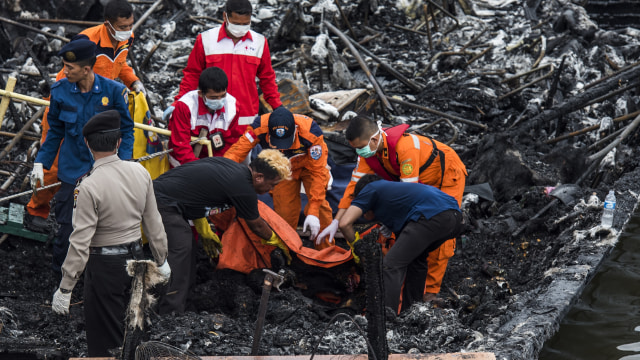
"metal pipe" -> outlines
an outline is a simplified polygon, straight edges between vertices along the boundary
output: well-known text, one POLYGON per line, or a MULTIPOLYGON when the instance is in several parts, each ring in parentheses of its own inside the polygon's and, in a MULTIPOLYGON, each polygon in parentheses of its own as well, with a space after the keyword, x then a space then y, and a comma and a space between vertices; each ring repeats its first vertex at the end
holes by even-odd
POLYGON ((388 100, 392 102, 411 107, 439 116, 455 121, 456 121, 481 128, 485 130, 489 129, 487 125, 464 119, 454 115, 450 115, 442 112, 419 105, 391 97, 387 97, 388 100))
POLYGON ((155 10, 162 2, 164 0, 157 0, 142 16, 133 26, 131 30, 135 33, 135 32, 140 25, 146 21, 146 20, 155 10))
POLYGON ((43 31, 34 27, 20 23, 10 19, 5 18, 0 16, 0 21, 16 26, 27 29, 31 31, 61 40, 65 42, 70 42, 70 39, 43 31))
POLYGON ((532 70, 531 70, 526 73, 521 74, 505 80, 511 80, 517 77, 523 76, 534 71, 540 70, 545 67, 551 67, 548 73, 524 85, 523 85, 516 89, 505 94, 500 96, 497 100, 499 101, 520 91, 535 84, 536 83, 541 81, 553 75, 554 69, 553 64, 548 64, 532 70))
POLYGON ((329 22, 325 20, 323 23, 328 29, 340 38, 343 42, 350 50, 367 76, 369 80, 373 86, 380 99, 388 111, 395 113, 395 109, 386 96, 369 69, 367 65, 364 61, 360 55, 357 50, 345 35, 329 22))
POLYGON ((66 19, 51 19, 31 18, 20 18, 17 20, 34 22, 49 23, 53 23, 68 24, 86 26, 90 27, 100 25, 105 22, 91 21, 74 20, 66 19))
POLYGON ((0 160, 4 158, 9 151, 18 143, 24 134, 25 131, 32 126, 34 122, 40 118, 44 112, 44 108, 40 108, 27 122, 4 149, 0 154, 0 160))

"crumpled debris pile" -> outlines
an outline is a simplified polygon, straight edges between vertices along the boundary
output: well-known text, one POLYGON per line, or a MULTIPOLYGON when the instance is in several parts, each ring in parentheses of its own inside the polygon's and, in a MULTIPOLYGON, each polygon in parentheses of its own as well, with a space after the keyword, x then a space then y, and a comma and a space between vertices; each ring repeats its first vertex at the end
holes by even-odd
MULTIPOLYGON (((340 1, 341 9, 329 0, 289 1, 254 1, 253 29, 267 35, 278 80, 293 79, 306 85, 310 94, 361 87, 375 93, 366 73, 339 37, 329 31, 322 21, 331 22, 376 57, 410 79, 420 90, 412 89, 381 66, 373 56, 360 53, 386 96, 419 106, 394 104, 396 113, 386 113, 387 124, 410 123, 413 129, 452 145, 468 167, 467 185, 481 185, 465 197, 466 232, 457 241, 456 255, 450 261, 438 303, 418 305, 388 324, 388 343, 393 352, 494 351, 500 359, 535 358, 545 340, 552 335, 573 298, 615 240, 609 232, 595 231, 602 213, 598 205, 588 206, 594 193, 601 201, 610 189, 615 189, 618 200, 613 232, 619 232, 638 202, 638 138, 634 120, 640 109, 637 90, 638 66, 632 66, 640 56, 640 31, 629 27, 612 30, 600 29, 583 8, 570 1, 521 2, 505 0, 469 0, 446 6, 418 0, 340 1), (611 151, 607 146, 624 132, 625 138, 611 151), (552 188, 573 185, 562 193, 553 193, 552 188), (349 20, 350 31, 339 10, 349 20)), ((202 354, 247 355, 259 300, 259 290, 244 283, 244 276, 209 276, 210 264, 201 264, 195 304, 197 312, 154 320, 150 337, 202 354)), ((197 33, 218 24, 225 1, 175 0, 163 3, 136 31, 133 59, 145 84, 156 121, 177 93, 181 75, 197 33)), ((83 326, 79 310, 72 309, 71 326, 64 326, 41 305, 48 301, 55 284, 47 279, 45 287, 18 285, 17 280, 47 278, 46 268, 33 276, 9 276, 25 269, 8 268, 23 253, 48 261, 42 250, 10 238, 2 247, 8 260, 0 263, 0 283, 31 292, 28 296, 0 297, 0 305, 10 309, 18 319, 18 328, 33 341, 62 338, 56 346, 72 356, 84 353, 83 326), (48 321, 19 321, 32 311, 29 317, 48 321)), ((262 348, 265 354, 308 354, 320 339, 320 332, 336 311, 357 315, 352 309, 338 309, 303 296, 298 287, 290 286, 271 296, 262 348)), ((37 97, 45 96, 52 76, 62 67, 56 53, 62 41, 3 23, 0 40, 12 46, 0 48, 2 88, 11 72, 19 77, 15 92, 37 97)), ((14 19, 54 17, 101 21, 99 1, 66 0, 60 4, 30 0, 3 0, 0 15, 14 19)), ((362 353, 367 348, 354 325, 341 319, 332 326, 317 351, 334 354, 362 353)), ((13 101, 1 130, 16 132, 36 110, 13 101)), ((25 175, 29 165, 25 144, 13 148, 3 160, 3 169, 25 175)), ((84 26, 18 20, 48 32, 69 38, 84 26)), ((341 117, 321 121, 325 129, 333 129, 341 117)), ((136 18, 140 18, 151 4, 136 4, 136 18)), ((40 130, 36 124, 27 134, 37 138, 40 130)), ((8 188, 8 193, 18 192, 21 180, 8 188)), ((0 349, 8 344, 0 335, 0 349)), ((382 105, 374 110, 380 118, 382 105)))

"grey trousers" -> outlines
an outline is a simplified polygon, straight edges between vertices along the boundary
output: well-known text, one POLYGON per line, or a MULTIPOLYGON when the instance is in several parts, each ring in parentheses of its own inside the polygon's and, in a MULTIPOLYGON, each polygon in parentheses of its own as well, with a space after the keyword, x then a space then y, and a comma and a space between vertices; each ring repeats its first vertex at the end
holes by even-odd
POLYGON ((179 314, 184 313, 186 307, 190 292, 195 283, 196 263, 196 252, 195 239, 191 228, 188 222, 176 208, 158 206, 167 237, 168 243, 168 255, 167 260, 171 269, 171 280, 166 292, 159 300, 159 314, 168 314, 172 312, 179 314))
POLYGON ((383 277, 385 292, 385 305, 396 311, 399 305, 401 289, 404 282, 403 301, 403 309, 407 309, 415 302, 422 301, 423 293, 428 269, 427 260, 428 253, 436 249, 446 240, 458 236, 462 229, 462 213, 455 210, 447 210, 436 215, 429 219, 422 217, 417 221, 412 221, 407 224, 400 233, 395 243, 383 259, 383 277))

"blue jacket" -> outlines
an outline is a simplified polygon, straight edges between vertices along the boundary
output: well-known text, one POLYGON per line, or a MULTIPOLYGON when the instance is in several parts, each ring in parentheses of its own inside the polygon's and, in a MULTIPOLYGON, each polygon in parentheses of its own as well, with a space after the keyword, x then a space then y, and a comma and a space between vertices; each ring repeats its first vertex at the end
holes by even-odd
POLYGON ((91 169, 93 160, 82 135, 82 129, 91 117, 98 113, 113 109, 117 110, 121 116, 121 125, 122 141, 118 151, 119 159, 127 160, 132 157, 134 137, 133 124, 128 108, 128 89, 122 84, 95 74, 95 79, 92 90, 82 95, 76 83, 71 83, 65 78, 55 83, 51 89, 51 100, 47 118, 50 128, 35 161, 43 164, 44 169, 50 169, 59 149, 58 178, 63 182, 75 184, 76 180, 91 169))

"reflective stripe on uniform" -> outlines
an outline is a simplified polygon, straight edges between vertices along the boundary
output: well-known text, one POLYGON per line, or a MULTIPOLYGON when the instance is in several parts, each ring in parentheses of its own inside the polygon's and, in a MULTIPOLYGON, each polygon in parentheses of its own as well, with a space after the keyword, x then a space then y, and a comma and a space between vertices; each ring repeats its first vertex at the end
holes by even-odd
POLYGON ((240 116, 238 119, 238 124, 241 125, 251 125, 256 116, 258 116, 257 113, 256 115, 250 116, 240 116))
POLYGON ((420 148, 420 143, 419 139, 416 135, 412 134, 409 134, 411 137, 413 141, 414 147, 415 148, 419 150, 420 148))
POLYGON ((417 183, 419 181, 419 177, 413 177, 411 178, 401 178, 401 182, 412 182, 417 183))
POLYGON ((255 139, 253 137, 249 132, 246 132, 244 135, 250 143, 253 143, 255 139))

